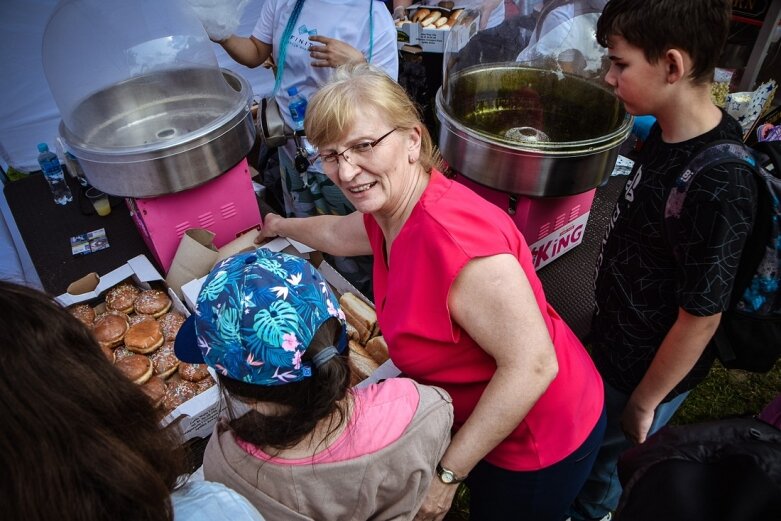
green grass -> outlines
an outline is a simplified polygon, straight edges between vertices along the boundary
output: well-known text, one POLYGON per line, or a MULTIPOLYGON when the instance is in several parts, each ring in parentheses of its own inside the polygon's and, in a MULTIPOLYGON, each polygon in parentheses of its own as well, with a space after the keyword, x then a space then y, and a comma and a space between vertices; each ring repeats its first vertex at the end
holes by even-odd
MULTIPOLYGON (((736 370, 728 370, 716 362, 705 380, 692 392, 673 418, 671 424, 681 425, 730 417, 755 415, 781 392, 781 359, 770 372, 762 374, 736 370)), ((450 511, 444 521, 469 521, 468 488, 462 484, 457 493, 450 511)))

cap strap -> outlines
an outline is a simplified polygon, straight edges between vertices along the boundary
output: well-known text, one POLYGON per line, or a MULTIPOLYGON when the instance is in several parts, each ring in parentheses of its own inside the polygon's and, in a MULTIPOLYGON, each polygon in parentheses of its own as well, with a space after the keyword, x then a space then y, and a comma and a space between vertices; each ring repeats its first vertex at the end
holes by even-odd
POLYGON ((313 356, 312 361, 313 365, 318 368, 339 354, 335 346, 328 346, 313 356))

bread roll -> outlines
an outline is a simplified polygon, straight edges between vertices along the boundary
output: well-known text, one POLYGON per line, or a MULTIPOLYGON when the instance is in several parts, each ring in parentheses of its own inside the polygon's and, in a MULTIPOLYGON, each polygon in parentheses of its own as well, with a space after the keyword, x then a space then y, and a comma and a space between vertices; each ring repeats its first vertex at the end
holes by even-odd
POLYGON ((442 13, 438 11, 434 11, 425 18, 419 22, 422 27, 427 27, 432 25, 435 21, 442 17, 442 13))
POLYGON ((365 348, 368 354, 380 365, 387 361, 389 358, 388 347, 383 336, 377 336, 372 338, 366 343, 365 348))
POLYGON ((376 313, 374 309, 354 294, 349 292, 344 294, 340 297, 340 304, 344 312, 347 319, 359 333, 361 343, 365 343, 370 338, 376 334, 377 327, 376 323, 377 319, 376 313))
POLYGON ((362 381, 374 372, 380 366, 361 345, 353 341, 349 341, 348 346, 350 350, 349 364, 353 378, 352 381, 362 381))
POLYGON ((432 24, 437 28, 441 27, 448 23, 449 19, 445 16, 441 16, 432 24))
POLYGON ((423 19, 427 17, 431 12, 430 10, 425 8, 422 8, 417 10, 411 18, 412 23, 413 22, 419 22, 423 19))
POLYGON ((448 18, 448 24, 452 27, 459 19, 463 13, 463 9, 456 9, 450 13, 450 15, 448 18))

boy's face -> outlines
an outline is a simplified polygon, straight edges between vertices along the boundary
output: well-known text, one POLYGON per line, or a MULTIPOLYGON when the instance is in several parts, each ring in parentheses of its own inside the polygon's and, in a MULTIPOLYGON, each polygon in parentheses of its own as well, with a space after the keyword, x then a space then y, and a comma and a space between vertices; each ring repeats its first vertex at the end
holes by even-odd
POLYGON ((605 76, 605 81, 614 88, 614 93, 624 104, 627 111, 633 115, 639 115, 654 114, 667 82, 666 67, 661 59, 655 64, 649 63, 641 49, 630 44, 622 37, 614 35, 610 37, 608 55, 611 62, 610 68, 605 76))

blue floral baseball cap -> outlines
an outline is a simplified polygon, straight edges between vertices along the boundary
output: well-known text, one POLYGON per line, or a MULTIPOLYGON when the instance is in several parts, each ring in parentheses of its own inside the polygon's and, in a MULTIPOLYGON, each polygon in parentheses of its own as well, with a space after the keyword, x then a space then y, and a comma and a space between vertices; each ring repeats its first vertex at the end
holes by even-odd
POLYGON ((345 316, 336 297, 320 273, 307 260, 261 248, 254 251, 229 257, 216 265, 205 280, 196 302, 196 312, 187 319, 177 335, 175 343, 175 353, 180 360, 190 363, 205 363, 230 379, 259 385, 274 386, 299 381, 312 375, 312 363, 302 361, 302 357, 320 326, 329 318, 336 317, 342 325, 340 338, 331 353, 343 353, 347 344, 345 316))

